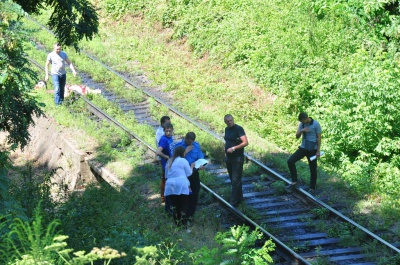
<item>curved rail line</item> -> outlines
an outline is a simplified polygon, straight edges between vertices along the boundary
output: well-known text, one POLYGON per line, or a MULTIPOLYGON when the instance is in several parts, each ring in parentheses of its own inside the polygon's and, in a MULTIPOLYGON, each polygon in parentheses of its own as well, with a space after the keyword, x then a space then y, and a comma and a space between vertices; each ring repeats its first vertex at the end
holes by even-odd
MULTIPOLYGON (((328 236, 323 233, 284 237, 284 236, 277 237, 271 234, 261 225, 249 218, 232 206, 214 191, 202 183, 201 184, 202 188, 209 192, 232 212, 254 228, 258 228, 268 237, 272 238, 275 243, 278 247, 280 254, 290 259, 293 264, 310 264, 306 258, 313 258, 323 256, 324 252, 329 260, 338 264, 375 264, 367 261, 367 256, 361 253, 361 248, 345 248, 341 249, 337 246, 332 249, 323 250, 316 253, 311 252, 299 254, 294 251, 280 240, 281 237, 286 240, 302 242, 297 247, 302 244, 306 247, 312 245, 321 246, 317 244, 337 244, 339 239, 325 240, 321 240, 328 236), (336 253, 340 253, 341 256, 335 257, 328 256, 336 253), (355 262, 360 259, 364 261, 357 263, 355 262), (342 259, 346 263, 339 263, 342 259)), ((349 218, 299 187, 294 195, 287 195, 287 197, 300 197, 300 201, 295 202, 296 204, 305 203, 312 203, 315 210, 315 205, 319 206, 329 211, 335 218, 347 223, 362 231, 371 238, 390 249, 396 254, 400 253, 399 249, 349 218)), ((123 80, 137 89, 141 89, 145 94, 164 106, 177 115, 183 118, 207 132, 219 140, 223 140, 222 137, 207 128, 202 124, 194 120, 165 102, 124 76, 98 60, 95 57, 84 52, 88 57, 123 79, 123 80)), ((271 202, 275 200, 275 205, 284 205, 283 201, 279 202, 282 198, 278 199, 274 198, 262 198, 269 192, 255 192, 253 191, 246 194, 246 198, 256 198, 249 204, 258 209, 273 212, 262 206, 263 204, 271 202)), ((111 117, 95 106, 88 100, 82 96, 83 99, 97 115, 101 115, 105 118, 124 130, 134 138, 143 143, 154 152, 154 148, 111 117)), ((283 222, 293 219, 300 218, 292 213, 308 211, 304 209, 294 209, 276 210, 280 216, 263 220, 269 223, 283 222), (282 217, 285 211, 291 214, 288 216, 282 217)), ((289 184, 288 180, 250 155, 246 153, 246 157, 252 162, 259 166, 262 170, 266 172, 273 178, 289 184)), ((213 171, 217 174, 226 175, 223 170, 218 169, 213 171)), ((310 218, 311 214, 304 214, 301 218, 305 219, 310 218)), ((274 191, 269 191, 270 194, 274 194, 274 191)), ((278 225, 272 228, 279 228, 278 225)), ((300 225, 308 226, 303 224, 297 224, 300 225)), ((245 190, 247 185, 244 185, 245 190)), ((287 199, 288 201, 293 199, 287 199)))

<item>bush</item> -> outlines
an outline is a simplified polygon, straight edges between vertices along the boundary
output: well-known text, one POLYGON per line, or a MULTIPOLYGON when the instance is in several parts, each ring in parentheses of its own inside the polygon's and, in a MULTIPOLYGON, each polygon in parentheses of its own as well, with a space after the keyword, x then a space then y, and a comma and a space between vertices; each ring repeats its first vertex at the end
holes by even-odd
POLYGON ((265 264, 272 264, 273 262, 269 252, 274 250, 275 246, 271 239, 265 241, 262 247, 257 247, 255 243, 263 238, 263 234, 259 231, 257 229, 249 233, 249 227, 242 225, 244 226, 237 226, 231 227, 230 231, 223 233, 218 233, 215 238, 215 241, 219 244, 218 248, 209 249, 208 247, 204 247, 194 253, 194 264, 210 265, 221 264, 254 264, 258 265, 265 264))
MULTIPOLYGON (((67 248, 67 243, 63 242, 69 237, 60 235, 56 228, 61 224, 57 220, 51 221, 47 227, 42 222, 42 215, 40 203, 35 211, 34 217, 32 223, 27 222, 17 218, 10 224, 11 230, 7 233, 0 233, 0 260, 2 264, 17 265, 40 264, 93 264, 93 261, 100 260, 105 260, 104 264, 108 264, 112 260, 124 256, 124 253, 120 254, 115 250, 106 247, 101 249, 95 248, 87 254, 83 251, 74 252, 72 249, 67 248), (69 254, 73 252, 73 257, 69 254)), ((0 231, 3 232, 5 228, 5 222, 0 227, 0 231)), ((2 215, 0 219, 4 218, 2 215)))

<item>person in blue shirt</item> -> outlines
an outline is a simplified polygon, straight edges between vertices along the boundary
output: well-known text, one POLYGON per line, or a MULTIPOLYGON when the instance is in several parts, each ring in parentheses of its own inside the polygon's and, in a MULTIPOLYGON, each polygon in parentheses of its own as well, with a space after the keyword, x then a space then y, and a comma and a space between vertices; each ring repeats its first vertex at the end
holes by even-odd
MULTIPOLYGON (((173 132, 173 126, 171 123, 167 123, 165 124, 164 125, 164 135, 160 138, 156 152, 157 155, 161 158, 162 170, 161 185, 160 183, 161 197, 162 203, 166 202, 165 201, 165 197, 164 194, 166 178, 165 177, 165 168, 168 160, 172 155, 172 146, 173 140, 172 136, 173 132)), ((166 207, 167 209, 167 204, 166 207)))
MULTIPOLYGON (((199 159, 205 159, 199 143, 195 141, 197 135, 193 132, 188 132, 184 139, 174 145, 174 148, 181 146, 185 148, 184 157, 193 168, 195 161, 199 159)), ((191 193, 189 196, 189 205, 187 213, 189 220, 193 221, 193 219, 197 206, 199 196, 200 188, 200 183, 199 170, 203 169, 203 166, 198 169, 194 169, 192 175, 188 177, 190 184, 191 189, 191 193)))

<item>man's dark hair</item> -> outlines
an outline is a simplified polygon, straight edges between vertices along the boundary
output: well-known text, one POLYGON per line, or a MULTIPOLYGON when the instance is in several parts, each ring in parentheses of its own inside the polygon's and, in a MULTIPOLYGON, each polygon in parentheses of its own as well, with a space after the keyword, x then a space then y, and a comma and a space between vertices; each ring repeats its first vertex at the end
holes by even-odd
POLYGON ((184 156, 185 148, 183 146, 179 146, 175 148, 173 154, 172 158, 169 160, 168 161, 168 168, 171 169, 171 167, 174 161, 177 157, 179 157, 183 158, 184 156))
POLYGON ((168 120, 170 120, 170 117, 168 116, 162 116, 160 120, 160 124, 162 125, 164 123, 168 120))
POLYGON ((224 117, 224 120, 228 118, 232 118, 234 117, 230 114, 226 114, 224 117))
POLYGON ((301 121, 308 118, 308 117, 307 113, 303 112, 301 112, 298 116, 298 120, 301 121))
POLYGON ((173 125, 170 123, 168 122, 164 124, 164 132, 165 130, 166 129, 170 129, 168 128, 173 129, 173 125))
POLYGON ((195 133, 193 132, 188 132, 185 137, 185 139, 189 139, 190 140, 195 141, 196 137, 195 133))

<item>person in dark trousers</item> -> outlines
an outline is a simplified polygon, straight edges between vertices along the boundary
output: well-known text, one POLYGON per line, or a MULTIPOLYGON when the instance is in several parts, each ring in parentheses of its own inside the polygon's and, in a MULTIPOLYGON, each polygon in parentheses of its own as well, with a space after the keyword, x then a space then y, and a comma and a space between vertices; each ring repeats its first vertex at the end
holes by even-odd
MULTIPOLYGON (((165 167, 169 158, 172 156, 172 152, 171 152, 173 140, 172 136, 173 132, 173 125, 170 123, 165 123, 164 126, 164 135, 160 138, 156 152, 156 153, 160 158, 161 156, 162 173, 160 186, 161 198, 163 204, 165 201, 164 192, 166 179, 165 176, 165 167)), ((166 210, 168 209, 167 204, 166 202, 166 210)))
POLYGON ((76 72, 74 67, 72 63, 65 52, 61 50, 61 45, 58 43, 56 43, 53 48, 52 52, 48 54, 45 66, 45 81, 48 81, 49 77, 49 66, 51 62, 51 72, 54 89, 54 100, 56 105, 61 105, 64 99, 66 80, 66 73, 65 64, 68 64, 73 73, 74 76, 76 76, 76 72))
MULTIPOLYGON (((174 145, 174 148, 177 148, 179 145, 185 149, 184 156, 188 163, 193 167, 196 160, 201 159, 205 159, 199 143, 195 141, 197 135, 193 132, 188 132, 184 139, 174 145)), ((200 188, 200 183, 199 170, 203 169, 203 166, 198 169, 194 169, 192 174, 189 178, 192 194, 189 195, 189 199, 188 216, 189 220, 193 221, 193 219, 197 206, 199 196, 200 188)))
POLYGON ((298 182, 298 177, 295 163, 305 157, 307 157, 308 162, 310 171, 310 186, 308 190, 311 194, 315 193, 317 178, 317 160, 320 156, 321 140, 321 134, 322 132, 320 124, 315 120, 308 116, 306 112, 301 112, 298 116, 299 123, 298 128, 296 134, 296 138, 300 138, 302 135, 302 140, 301 144, 295 153, 292 154, 287 161, 288 167, 290 171, 292 183, 287 186, 286 190, 291 193, 296 186, 298 182), (311 161, 309 158, 315 155, 318 158, 311 161))
POLYGON ((242 183, 242 179, 244 159, 244 147, 248 146, 248 141, 244 129, 240 126, 234 123, 234 118, 230 113, 224 116, 224 121, 227 126, 225 129, 225 152, 226 158, 225 160, 228 172, 232 187, 231 190, 231 198, 230 202, 232 206, 236 207, 242 202, 243 198, 242 183))
POLYGON ((189 189, 190 183, 188 179, 188 176, 192 175, 193 165, 191 167, 184 157, 185 149, 180 146, 176 148, 175 147, 173 155, 168 161, 165 168, 166 176, 165 196, 170 204, 170 208, 172 211, 173 217, 175 222, 178 227, 183 226, 187 229, 187 225, 188 219, 187 212, 189 201, 189 189))

